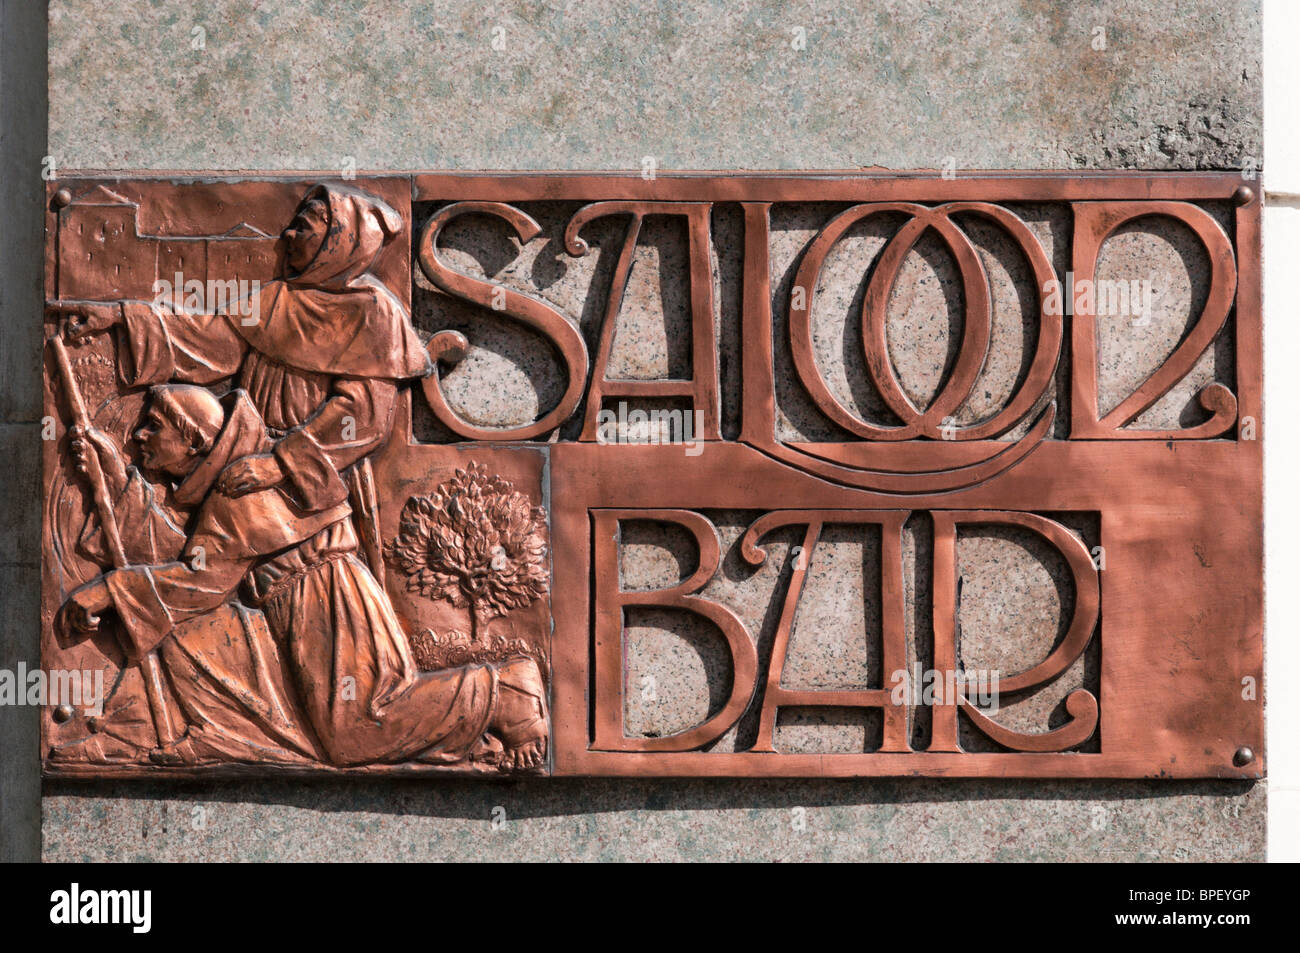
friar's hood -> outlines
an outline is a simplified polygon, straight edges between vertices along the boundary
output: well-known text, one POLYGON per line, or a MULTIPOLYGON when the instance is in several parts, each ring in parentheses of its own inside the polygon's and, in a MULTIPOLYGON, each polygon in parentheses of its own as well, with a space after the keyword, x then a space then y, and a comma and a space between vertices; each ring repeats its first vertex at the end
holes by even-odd
POLYGON ((245 325, 237 315, 231 315, 231 325, 256 350, 278 362, 302 370, 339 376, 402 379, 427 376, 434 369, 424 346, 413 329, 406 306, 369 270, 385 245, 400 234, 403 223, 399 214, 378 198, 344 187, 317 185, 303 198, 297 209, 318 198, 327 204, 327 230, 319 250, 304 270, 269 282, 260 289, 256 323, 245 325))
POLYGON ((226 394, 221 400, 225 416, 225 422, 210 451, 198 465, 176 488, 173 497, 176 503, 186 507, 197 506, 205 499, 217 478, 230 463, 249 455, 270 452, 271 446, 265 423, 245 390, 237 389, 226 394))

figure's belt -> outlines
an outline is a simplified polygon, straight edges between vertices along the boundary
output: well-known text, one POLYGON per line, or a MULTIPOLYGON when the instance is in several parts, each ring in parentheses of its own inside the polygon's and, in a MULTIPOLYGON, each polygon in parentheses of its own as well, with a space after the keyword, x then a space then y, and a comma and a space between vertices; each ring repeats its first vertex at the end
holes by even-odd
POLYGON ((358 546, 358 541, 350 519, 345 518, 327 527, 302 543, 255 568, 251 575, 252 598, 259 606, 278 595, 306 575, 333 561, 352 557, 358 546))

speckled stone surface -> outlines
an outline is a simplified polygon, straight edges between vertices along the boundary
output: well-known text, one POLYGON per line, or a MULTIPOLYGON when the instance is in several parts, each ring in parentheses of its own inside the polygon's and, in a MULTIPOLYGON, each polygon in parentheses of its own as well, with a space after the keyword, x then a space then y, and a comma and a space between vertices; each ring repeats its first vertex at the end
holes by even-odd
POLYGON ((284 784, 271 782, 190 787, 102 785, 94 795, 77 795, 64 784, 45 798, 44 856, 48 860, 485 860, 555 860, 1158 861, 1258 860, 1263 850, 1264 785, 1131 782, 1024 783, 909 781, 866 782, 600 781, 553 779, 509 784, 441 783, 284 784))
MULTIPOLYGON (((1238 168, 1260 155, 1258 4, 993 2, 952 7, 916 0, 816 12, 780 3, 683 4, 666 13, 578 2, 560 14, 524 4, 303 3, 227 0, 203 6, 133 0, 111 6, 54 0, 50 20, 50 150, 61 168, 334 169, 352 156, 358 168, 640 168, 647 154, 662 168, 1238 168), (791 49, 796 26, 806 30, 806 49, 791 49)), ((993 781, 773 782, 556 779, 524 782, 105 784, 45 783, 42 850, 46 859, 1135 860, 1261 860, 1265 846, 1265 784, 993 781)), ((962 654, 966 666, 1022 671, 1049 651, 1074 598, 1062 566, 1031 538, 988 530, 960 538, 962 654)), ((817 548, 785 672, 788 687, 879 686, 878 538, 860 528, 834 528, 817 548)), ((1102 409, 1115 405, 1175 346, 1205 292, 1204 266, 1179 228, 1137 223, 1106 242, 1098 276, 1155 283, 1150 321, 1099 321, 1102 409)), ((418 275, 413 318, 426 332, 452 326, 469 335, 472 353, 445 381, 452 406, 478 424, 505 426, 532 419, 564 389, 554 357, 532 335, 436 294, 418 275)), ((696 618, 643 610, 628 614, 627 729, 665 735, 698 722, 719 705, 729 677, 716 634, 696 618)), ((558 237, 573 206, 530 205, 544 232, 522 252, 504 234, 457 222, 441 242, 448 262, 544 298, 586 330, 599 320, 610 255, 564 256, 558 237)), ((962 325, 960 281, 949 253, 927 238, 907 258, 890 299, 889 349, 907 393, 922 403, 933 394, 962 325)), ((682 235, 651 219, 642 237, 609 374, 654 378, 689 370, 685 288, 657 280, 659 266, 681 272, 682 235)), ((885 222, 854 230, 825 264, 814 336, 817 360, 838 399, 869 418, 883 410, 850 359, 864 266, 891 230, 885 222)), ((1012 390, 1032 352, 1029 270, 994 229, 971 226, 994 292, 993 351, 962 424, 989 416, 1012 390)), ((740 567, 733 545, 755 514, 711 512, 728 557, 706 594, 729 603, 762 645, 771 643, 770 592, 787 575, 794 535, 771 534, 769 559, 756 571, 740 567)), ((734 435, 739 303, 725 291, 738 269, 738 221, 724 209, 714 219, 724 425, 734 435)), ((880 728, 868 715, 830 710, 782 712, 775 739, 783 751, 864 751, 880 728)), ((689 542, 669 527, 629 525, 621 567, 625 586, 668 586, 695 566, 689 542)), ((1096 684, 1097 643, 1051 690, 1002 709, 998 719, 1019 731, 1050 728, 1069 689, 1096 684)), ((788 295, 795 255, 833 209, 777 209, 772 219, 773 296, 788 295)), ((1231 347, 1213 352, 1138 425, 1185 425, 1200 387, 1231 372, 1231 347)), ((908 647, 926 646, 913 607, 928 598, 929 531, 919 518, 904 533, 908 647)), ((836 433, 778 367, 778 422, 785 439, 835 439, 836 433)), ((1017 207, 1060 271, 1066 267, 1067 229, 1059 207, 1017 207)), ((611 219, 583 230, 594 249, 616 247, 622 230, 611 219)), ((756 730, 752 711, 714 749, 742 748, 756 730)), ((1098 527, 1084 515, 1068 524, 1090 546, 1098 527)))
POLYGON ((50 5, 50 151, 61 168, 326 169, 354 160, 357 168, 640 169, 647 155, 661 168, 1237 168, 1261 155, 1258 2, 1119 0, 1065 4, 1048 0, 994 0, 957 4, 921 0, 806 6, 773 0, 655 4, 566 3, 345 0, 225 0, 202 4, 157 0, 54 0, 50 5))

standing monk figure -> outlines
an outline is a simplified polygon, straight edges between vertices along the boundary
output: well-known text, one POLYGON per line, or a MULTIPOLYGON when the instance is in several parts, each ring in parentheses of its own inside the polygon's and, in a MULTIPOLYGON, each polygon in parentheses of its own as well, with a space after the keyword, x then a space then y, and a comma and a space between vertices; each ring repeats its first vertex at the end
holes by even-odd
POLYGON ((351 190, 321 185, 311 189, 282 233, 284 278, 263 284, 250 308, 248 301, 232 314, 178 312, 158 302, 130 301, 61 305, 68 314, 65 334, 72 340, 111 328, 119 329, 119 374, 124 385, 132 388, 175 381, 207 385, 229 380, 247 393, 273 436, 272 450, 241 461, 223 476, 222 489, 237 494, 282 485, 307 509, 324 509, 341 502, 369 464, 365 458, 385 442, 391 427, 399 382, 428 375, 432 365, 402 302, 369 271, 383 247, 402 231, 402 218, 382 200, 351 190))

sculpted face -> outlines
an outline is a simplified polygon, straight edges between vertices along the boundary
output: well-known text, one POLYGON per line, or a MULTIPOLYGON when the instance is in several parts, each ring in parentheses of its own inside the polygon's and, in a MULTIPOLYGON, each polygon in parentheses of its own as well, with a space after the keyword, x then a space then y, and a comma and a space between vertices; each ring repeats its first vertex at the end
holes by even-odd
POLYGON ((302 207, 281 234, 285 247, 285 260, 291 271, 297 273, 304 271, 318 252, 324 239, 328 226, 328 210, 325 202, 320 199, 313 199, 302 207))
POLYGON ((166 472, 175 476, 187 475, 198 461, 197 451, 190 441, 183 435, 174 422, 155 405, 150 403, 143 424, 132 434, 140 449, 140 458, 144 468, 166 472))

